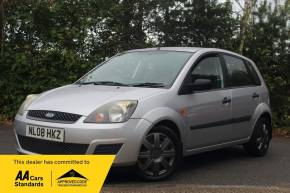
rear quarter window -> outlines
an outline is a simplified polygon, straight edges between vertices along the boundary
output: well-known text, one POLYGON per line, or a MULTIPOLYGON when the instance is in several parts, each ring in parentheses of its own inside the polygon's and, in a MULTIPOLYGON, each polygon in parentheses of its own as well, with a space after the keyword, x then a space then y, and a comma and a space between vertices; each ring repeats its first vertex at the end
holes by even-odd
POLYGON ((259 86, 257 85, 261 85, 261 82, 259 77, 254 67, 253 68, 253 64, 248 61, 245 61, 246 64, 249 70, 252 77, 252 80, 253 84, 259 86))

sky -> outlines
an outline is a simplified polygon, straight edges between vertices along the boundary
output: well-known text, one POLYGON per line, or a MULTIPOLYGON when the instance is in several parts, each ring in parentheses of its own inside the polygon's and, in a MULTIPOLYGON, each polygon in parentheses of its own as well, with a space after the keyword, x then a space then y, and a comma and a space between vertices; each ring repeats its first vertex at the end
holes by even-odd
MULTIPOLYGON (((244 0, 237 0, 237 1, 235 0, 231 0, 229 1, 233 2, 233 9, 237 12, 242 12, 242 10, 238 3, 236 2, 238 1, 243 7, 244 5, 244 0)), ((278 4, 282 4, 285 0, 271 0, 267 0, 268 2, 274 4, 275 2, 276 1, 277 1, 278 4)), ((257 2, 258 4, 264 1, 265 0, 257 0, 257 2)), ((221 2, 225 2, 227 0, 218 0, 221 2)))

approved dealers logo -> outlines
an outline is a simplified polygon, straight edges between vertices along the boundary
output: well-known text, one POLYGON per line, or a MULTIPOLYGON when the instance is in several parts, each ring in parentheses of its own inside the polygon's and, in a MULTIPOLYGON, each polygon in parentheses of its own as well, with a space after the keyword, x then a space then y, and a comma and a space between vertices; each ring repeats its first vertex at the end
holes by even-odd
POLYGON ((71 170, 61 176, 62 177, 57 178, 57 182, 58 186, 87 186, 87 181, 88 179, 76 171, 72 169, 71 170))
POLYGON ((41 176, 36 176, 31 174, 30 171, 26 170, 26 171, 19 170, 16 176, 14 186, 17 187, 42 187, 44 186, 43 182, 44 178, 41 176))
POLYGON ((96 193, 100 192, 115 157, 115 155, 0 155, 0 169, 1 173, 0 180, 0 193, 42 193, 46 192, 53 193, 96 193))

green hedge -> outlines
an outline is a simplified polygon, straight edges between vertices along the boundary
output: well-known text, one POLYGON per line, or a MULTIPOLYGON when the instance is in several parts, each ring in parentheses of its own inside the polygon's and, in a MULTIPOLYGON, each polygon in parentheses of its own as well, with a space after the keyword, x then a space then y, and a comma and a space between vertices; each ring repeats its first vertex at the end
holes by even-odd
POLYGON ((2 65, 1 68, 1 81, 0 79, 1 97, 0 103, 1 111, 1 115, 2 119, 6 118, 11 119, 14 115, 23 100, 25 99, 26 95, 33 93, 39 93, 56 87, 74 82, 89 69, 94 65, 82 59, 75 53, 68 51, 64 51, 61 53, 57 51, 49 51, 45 53, 33 53, 35 54, 21 52, 1 58, 2 65))
MULTIPOLYGON (((49 89, 74 82, 83 74, 105 58, 113 55, 123 50, 154 46, 188 46, 217 47, 236 51, 239 43, 239 25, 240 17, 235 17, 230 1, 221 2, 217 0, 205 1, 197 1, 191 4, 190 1, 178 0, 141 0, 125 0, 121 1, 109 0, 56 0, 50 1, 28 0, 9 0, 4 2, 4 9, 0 10, 0 27, 4 34, 0 34, 0 53, 0 119, 12 119, 25 96, 31 93, 40 93, 49 89)), ((290 51, 289 47, 290 31, 287 21, 289 21, 290 9, 289 1, 285 1, 285 5, 272 9, 268 2, 264 1, 258 7, 252 15, 253 18, 246 33, 245 45, 243 54, 256 62, 264 77, 269 87, 274 117, 275 126, 289 126, 290 86, 290 51)))

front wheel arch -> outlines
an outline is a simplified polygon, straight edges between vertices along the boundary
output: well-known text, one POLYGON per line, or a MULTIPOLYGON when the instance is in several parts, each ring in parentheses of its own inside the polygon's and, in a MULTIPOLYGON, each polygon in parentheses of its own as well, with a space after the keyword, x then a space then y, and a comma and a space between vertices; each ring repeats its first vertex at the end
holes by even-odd
POLYGON ((174 132, 175 132, 178 137, 180 140, 181 142, 181 135, 178 127, 173 121, 169 120, 164 120, 157 122, 153 127, 153 128, 157 126, 166 126, 174 132))
POLYGON ((161 126, 165 126, 169 128, 171 130, 176 134, 178 138, 180 143, 181 143, 181 149, 182 157, 184 153, 183 150, 184 150, 182 136, 180 129, 177 124, 173 121, 168 119, 162 119, 164 120, 160 120, 152 125, 153 126, 149 129, 145 135, 145 136, 149 133, 156 127, 161 126))
MULTIPOLYGON (((149 174, 151 175, 146 174, 147 168, 151 169, 148 166, 151 166, 151 163, 155 163, 160 164, 164 162, 161 160, 165 158, 162 156, 162 152, 168 150, 164 149, 162 151, 162 146, 166 140, 164 140, 163 140, 162 144, 158 145, 149 146, 148 144, 152 144, 147 142, 151 141, 152 143, 152 140, 148 139, 141 147, 139 151, 139 156, 141 155, 141 159, 139 163, 139 158, 135 166, 139 174, 144 178, 151 181, 157 181, 162 180, 170 176, 175 170, 178 166, 182 158, 182 145, 180 140, 176 132, 175 132, 170 128, 166 126, 159 123, 159 124, 154 125, 145 136, 145 138, 149 137, 153 135, 154 135, 154 139, 156 134, 159 136, 160 134, 166 136, 164 137, 172 140, 167 140, 168 141, 172 142, 170 143, 163 147, 168 147, 169 144, 171 144, 171 147, 174 147, 174 153, 175 151, 174 159, 174 163, 172 160, 172 164, 165 173, 155 176, 155 174, 149 174), (151 157, 149 158, 150 162, 149 161, 150 165, 148 163, 147 165, 147 160, 150 155, 154 156, 155 148, 156 147, 157 147, 157 152, 159 152, 161 157, 156 157, 158 158, 151 157), (144 154, 144 147, 148 147, 148 146, 152 148, 145 148, 145 153, 147 154, 144 154), (142 165, 146 165, 147 167, 143 169, 142 165), (142 161, 145 157, 146 162, 142 161), (159 150, 161 147, 161 151, 159 150), (151 161, 156 160, 153 162, 151 161)), ((160 143, 161 141, 161 136, 160 138, 160 143)), ((154 140, 154 145, 155 143, 155 138, 154 140)))

